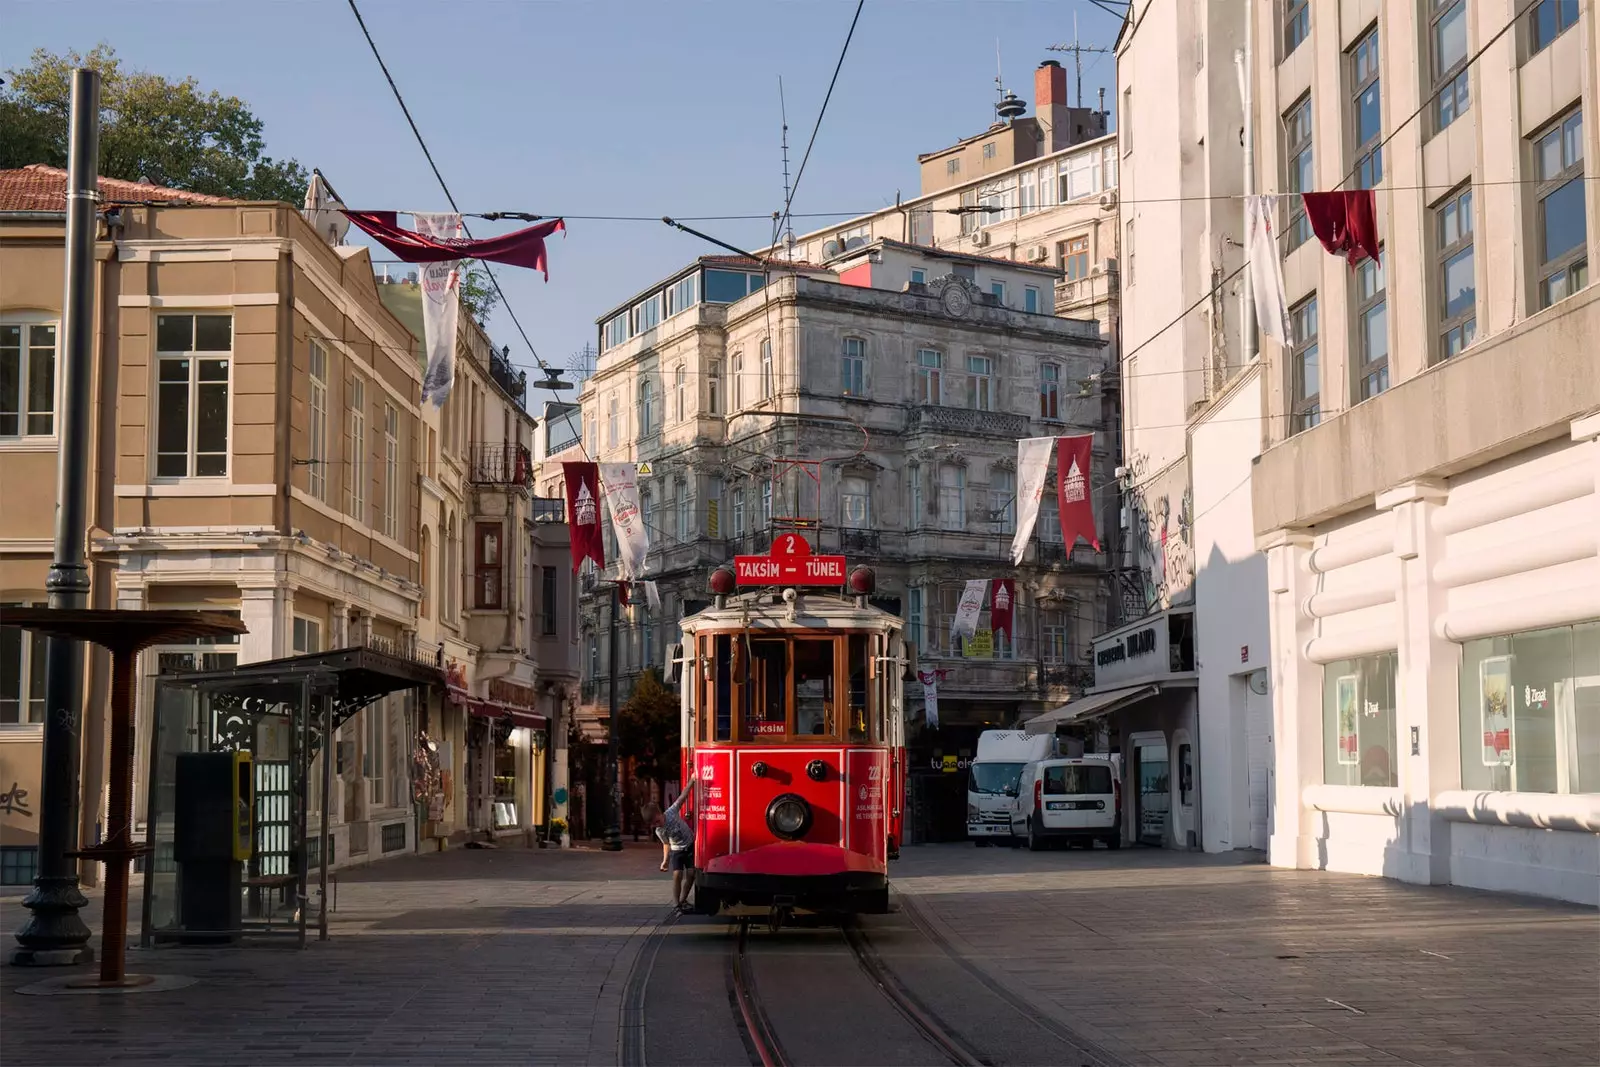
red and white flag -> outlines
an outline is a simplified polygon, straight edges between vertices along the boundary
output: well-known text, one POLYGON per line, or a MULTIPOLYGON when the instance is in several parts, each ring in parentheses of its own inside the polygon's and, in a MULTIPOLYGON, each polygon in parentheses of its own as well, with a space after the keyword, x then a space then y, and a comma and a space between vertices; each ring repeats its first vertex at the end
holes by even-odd
POLYGON ((988 579, 967 580, 952 623, 951 632, 952 639, 958 638, 971 639, 975 636, 980 614, 985 605, 988 583, 988 579))
POLYGON ((507 234, 481 239, 436 235, 422 232, 421 225, 416 232, 401 229, 398 224, 398 213, 393 211, 344 211, 351 222, 405 262, 424 263, 465 259, 479 259, 538 270, 548 278, 545 238, 558 231, 565 231, 564 220, 558 218, 507 234))
POLYGON ((1100 547, 1095 520, 1090 482, 1093 434, 1056 438, 1058 495, 1058 506, 1063 543, 1069 553, 1080 535, 1098 551, 1100 547))
POLYGON ((566 490, 566 509, 574 574, 578 571, 584 559, 592 559, 599 568, 605 568, 604 544, 598 508, 599 502, 599 487, 598 464, 591 462, 566 462, 562 464, 566 490))
POLYGON ((993 581, 990 603, 991 629, 997 636, 1003 632, 1009 641, 1013 636, 1015 581, 1009 578, 1000 578, 993 581))
POLYGON ((1013 565, 1020 565, 1036 523, 1049 466, 1053 436, 1018 440, 1018 465, 1017 524, 1011 552, 1013 565))
POLYGON ((636 466, 630 463, 610 463, 600 465, 600 474, 618 548, 618 561, 622 578, 631 581, 641 577, 645 566, 648 540, 641 509, 636 466))

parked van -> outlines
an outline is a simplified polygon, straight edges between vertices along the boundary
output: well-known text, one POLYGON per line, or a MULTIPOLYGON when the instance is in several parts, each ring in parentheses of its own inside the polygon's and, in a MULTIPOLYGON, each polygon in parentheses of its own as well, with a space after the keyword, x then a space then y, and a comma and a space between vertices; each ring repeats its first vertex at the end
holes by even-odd
POLYGON ((1111 760, 1091 756, 1082 758, 1058 758, 1033 761, 1023 767, 1012 803, 1011 834, 1026 841, 1031 850, 1040 850, 1052 839, 1093 846, 1096 840, 1104 841, 1109 849, 1121 847, 1121 787, 1111 760))
POLYGON ((1049 734, 1031 735, 1022 730, 988 730, 979 735, 976 757, 968 765, 967 834, 976 846, 984 846, 996 842, 1009 845, 1011 837, 1010 814, 1020 772, 1031 761, 1046 759, 1059 755, 1055 737, 1049 734))

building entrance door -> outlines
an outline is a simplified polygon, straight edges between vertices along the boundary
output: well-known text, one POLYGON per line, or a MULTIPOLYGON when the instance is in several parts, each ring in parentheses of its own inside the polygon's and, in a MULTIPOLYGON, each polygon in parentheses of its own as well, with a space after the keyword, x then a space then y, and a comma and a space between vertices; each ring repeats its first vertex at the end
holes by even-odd
POLYGON ((1246 677, 1245 693, 1247 734, 1249 847, 1258 850, 1266 850, 1270 831, 1271 774, 1274 764, 1271 697, 1268 691, 1266 670, 1259 670, 1246 677))
POLYGON ((1136 749, 1137 812, 1136 833, 1140 843, 1160 847, 1167 843, 1170 808, 1170 763, 1168 749, 1165 743, 1153 744, 1137 744, 1136 749))

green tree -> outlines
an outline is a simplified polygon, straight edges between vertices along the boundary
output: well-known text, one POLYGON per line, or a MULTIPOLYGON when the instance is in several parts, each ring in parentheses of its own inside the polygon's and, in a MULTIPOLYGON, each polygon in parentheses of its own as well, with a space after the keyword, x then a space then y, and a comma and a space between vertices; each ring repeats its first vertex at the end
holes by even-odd
POLYGON ((629 698, 619 711, 618 750, 620 757, 633 760, 638 776, 660 783, 678 778, 680 771, 680 717, 678 696, 664 686, 658 672, 654 668, 644 670, 629 698))
POLYGON ((83 65, 101 73, 101 123, 99 172, 103 176, 133 181, 142 180, 191 192, 249 200, 278 200, 296 204, 302 202, 309 178, 307 170, 293 159, 278 160, 264 154, 263 124, 239 98, 202 90, 193 77, 175 82, 148 72, 125 70, 111 46, 101 43, 86 55, 35 50, 27 68, 8 70, 8 84, 0 90, 0 167, 13 168, 37 162, 64 168, 67 161, 71 71, 83 65))
POLYGON ((487 317, 499 301, 499 294, 481 261, 468 261, 461 273, 460 286, 460 298, 463 305, 480 325, 486 324, 487 317))

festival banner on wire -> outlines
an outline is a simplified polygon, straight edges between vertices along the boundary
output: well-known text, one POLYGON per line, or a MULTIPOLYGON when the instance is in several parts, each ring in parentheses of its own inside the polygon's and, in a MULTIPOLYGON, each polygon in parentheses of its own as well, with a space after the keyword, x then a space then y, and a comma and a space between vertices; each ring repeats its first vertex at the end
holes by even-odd
POLYGON ((609 463, 600 465, 600 475, 618 549, 618 561, 622 578, 630 581, 638 579, 644 570, 648 539, 642 516, 636 465, 629 463, 609 463))
POLYGON ((403 261, 415 263, 476 259, 539 270, 548 279, 548 265, 544 239, 557 231, 565 232, 564 220, 558 218, 507 234, 482 239, 442 236, 423 232, 421 219, 426 216, 412 213, 418 227, 416 231, 402 230, 398 224, 398 213, 394 211, 347 211, 343 213, 353 224, 373 238, 403 261))
POLYGON ((931 670, 918 670, 917 675, 923 687, 925 716, 926 725, 930 728, 939 728, 938 697, 938 683, 948 673, 948 669, 933 669, 931 670))
POLYGON ((601 570, 605 567, 603 534, 598 511, 599 489, 598 464, 591 462, 564 462, 562 466, 565 483, 566 507, 574 574, 578 571, 584 559, 592 559, 601 570))
MULTIPOLYGON (((426 355, 425 371, 422 386, 422 400, 441 408, 453 388, 460 291, 460 260, 442 260, 423 264, 419 272, 426 355)), ((418 213, 414 217, 418 233, 439 240, 458 239, 462 231, 462 216, 450 213, 418 213)))
POLYGON ((1018 520, 1011 553, 1013 565, 1020 564, 1036 523, 1049 466, 1052 445, 1056 439, 1051 437, 1019 439, 1017 464, 1018 476, 1018 520))
POLYGON ((988 584, 988 579, 967 580, 952 622, 951 631, 952 639, 961 638, 970 639, 975 636, 980 615, 985 603, 988 584))
POLYGON ((1015 581, 1009 578, 1001 578, 993 580, 990 601, 991 629, 997 635, 1004 633, 1007 641, 1013 643, 1013 628, 1015 581))
POLYGON ((1058 498, 1058 506, 1063 544, 1069 554, 1080 535, 1098 551, 1100 548, 1089 481, 1093 435, 1063 436, 1056 439, 1058 498))

